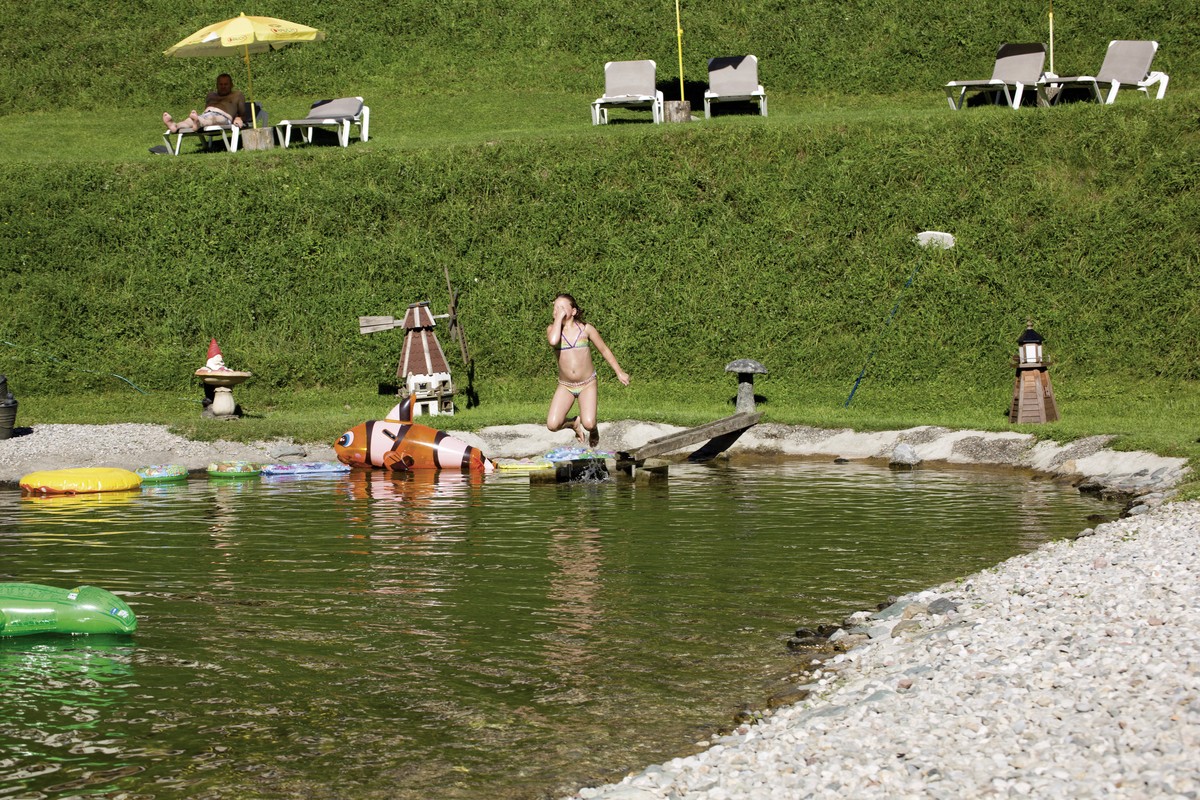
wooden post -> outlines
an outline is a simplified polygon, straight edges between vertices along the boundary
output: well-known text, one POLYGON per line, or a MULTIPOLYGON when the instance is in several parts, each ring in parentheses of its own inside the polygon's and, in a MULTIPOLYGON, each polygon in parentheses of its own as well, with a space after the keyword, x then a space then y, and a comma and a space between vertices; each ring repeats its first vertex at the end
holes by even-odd
POLYGON ((664 105, 664 118, 666 122, 689 122, 691 119, 691 107, 689 101, 666 101, 664 105))
POLYGON ((274 128, 269 127, 265 128, 246 128, 240 132, 239 145, 239 149, 246 150, 262 150, 273 149, 274 145, 274 128))

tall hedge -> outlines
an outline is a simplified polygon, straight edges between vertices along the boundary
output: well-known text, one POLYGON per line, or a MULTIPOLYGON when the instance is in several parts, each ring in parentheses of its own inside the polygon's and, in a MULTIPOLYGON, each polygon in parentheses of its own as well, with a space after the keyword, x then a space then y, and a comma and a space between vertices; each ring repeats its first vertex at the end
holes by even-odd
MULTIPOLYGON (((854 377, 874 345, 873 380, 892 382, 953 375, 970 384, 984 365, 1004 364, 1027 317, 1034 319, 1060 369, 1085 374, 1200 376, 1200 198, 1200 141, 1196 99, 1020 111, 989 109, 859 118, 849 114, 816 120, 745 117, 710 125, 617 126, 586 136, 407 151, 368 146, 110 163, 0 164, 0 258, 6 301, 0 325, 0 370, 19 377, 23 392, 61 387, 64 361, 156 388, 184 387, 214 335, 232 363, 276 385, 367 385, 391 379, 401 344, 401 332, 358 335, 359 314, 402 314, 407 304, 425 299, 446 309, 445 267, 462 295, 460 307, 479 375, 519 377, 550 368, 542 337, 554 292, 573 291, 628 369, 637 373, 708 381, 732 358, 756 357, 783 382, 842 382, 854 377), (920 250, 911 237, 926 228, 952 232, 959 246, 943 253, 920 250)), ((111 379, 75 373, 71 381, 98 384, 111 379)))

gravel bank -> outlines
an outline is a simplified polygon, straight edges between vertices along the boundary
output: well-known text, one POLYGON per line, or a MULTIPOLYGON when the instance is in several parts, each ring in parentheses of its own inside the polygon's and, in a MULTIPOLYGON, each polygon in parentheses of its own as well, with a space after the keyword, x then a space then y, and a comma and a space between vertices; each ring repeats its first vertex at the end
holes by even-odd
POLYGON ((617 784, 580 790, 573 798, 612 800, 771 798, 940 798, 989 797, 1086 798, 1196 798, 1200 792, 1200 502, 1170 504, 1084 532, 1078 540, 1056 542, 960 581, 907 597, 862 623, 873 639, 828 661, 815 677, 809 698, 716 741, 706 751, 649 768, 617 784))

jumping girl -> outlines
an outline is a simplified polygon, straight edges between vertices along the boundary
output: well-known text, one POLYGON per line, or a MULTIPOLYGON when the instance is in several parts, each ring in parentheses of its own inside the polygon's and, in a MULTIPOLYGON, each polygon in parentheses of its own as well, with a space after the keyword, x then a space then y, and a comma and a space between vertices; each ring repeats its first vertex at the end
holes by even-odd
POLYGON ((584 321, 582 313, 572 295, 563 293, 556 296, 553 306, 554 321, 547 327, 546 336, 550 347, 556 351, 558 367, 558 385, 550 405, 547 418, 547 428, 551 431, 558 431, 569 425, 574 431, 580 444, 594 448, 599 444, 599 436, 596 415, 598 402, 597 377, 590 350, 593 345, 613 370, 618 380, 625 386, 629 386, 630 378, 622 369, 594 326, 584 321), (577 400, 579 407, 579 415, 570 419, 566 416, 577 400))

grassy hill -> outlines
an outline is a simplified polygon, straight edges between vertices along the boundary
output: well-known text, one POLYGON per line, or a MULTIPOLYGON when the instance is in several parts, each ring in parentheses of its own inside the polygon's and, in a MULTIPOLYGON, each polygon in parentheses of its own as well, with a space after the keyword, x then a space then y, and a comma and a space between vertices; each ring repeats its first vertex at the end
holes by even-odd
MULTIPOLYGON (((193 103, 200 87, 209 85, 218 62, 207 59, 167 59, 161 52, 194 30, 242 11, 303 22, 328 32, 328 41, 254 58, 258 94, 265 101, 362 93, 381 106, 437 93, 443 100, 494 93, 507 97, 529 91, 558 92, 588 101, 599 94, 605 60, 655 58, 665 89, 679 85, 674 4, 666 1, 466 0, 450 3, 407 0, 386 3, 265 0, 250 6, 207 0, 185 4, 161 0, 117 4, 74 0, 23 7, 8 2, 0 54, 13 68, 0 77, 0 114, 67 109, 101 110, 193 103)), ((1009 0, 977 5, 942 2, 917 4, 895 0, 789 3, 767 0, 708 3, 681 1, 685 78, 703 86, 707 57, 752 52, 761 58, 763 84, 777 94, 837 98, 841 96, 931 92, 951 78, 986 77, 1000 41, 1048 41, 1047 3, 1009 0)), ((1056 15, 1055 66, 1058 74, 1093 74, 1110 39, 1157 39, 1163 45, 1156 65, 1185 83, 1200 57, 1200 26, 1190 5, 1176 0, 1093 2, 1061 4, 1056 15)), ((225 66, 242 83, 238 61, 229 58, 225 66)))
POLYGON ((312 24, 329 32, 328 41, 253 57, 256 93, 274 119, 300 113, 312 98, 362 93, 372 108, 372 142, 350 146, 152 158, 161 110, 186 111, 222 68, 245 85, 238 60, 166 59, 160 51, 204 24, 237 13, 228 4, 146 1, 133 6, 75 2, 7 14, 0 52, 14 68, 0 76, 0 267, 8 300, 0 324, 0 367, 16 390, 37 395, 109 387, 114 372, 148 388, 182 392, 213 335, 235 367, 252 369, 268 387, 369 387, 392 378, 401 334, 357 335, 358 314, 400 314, 410 302, 448 303, 443 268, 456 283, 480 386, 518 387, 553 370, 541 337, 555 291, 574 292, 627 368, 642 380, 725 388, 724 363, 749 356, 768 364, 777 395, 841 398, 872 351, 870 381, 896 397, 911 389, 951 404, 1006 403, 1015 341, 1028 317, 1045 337, 1058 384, 1111 391, 1200 378, 1200 208, 1200 95, 1195 92, 1198 23, 1181 3, 1148 2, 1060 7, 1056 20, 1056 70, 1063 74, 1095 71, 1109 38, 1157 38, 1162 46, 1155 66, 1173 77, 1161 104, 1124 93, 1115 106, 948 110, 939 88, 947 79, 986 77, 999 41, 1046 39, 1044 7, 1007 1, 982 12, 949 4, 752 2, 683 8, 685 76, 698 109, 706 56, 754 51, 771 98, 771 118, 732 114, 692 124, 653 126, 627 111, 604 129, 588 125, 588 104, 602 89, 603 61, 654 57, 663 89, 678 96, 674 8, 665 4, 484 2, 446 4, 270 2, 244 10, 312 24), (925 228, 950 231, 960 244, 950 252, 922 252, 910 239, 925 228))

